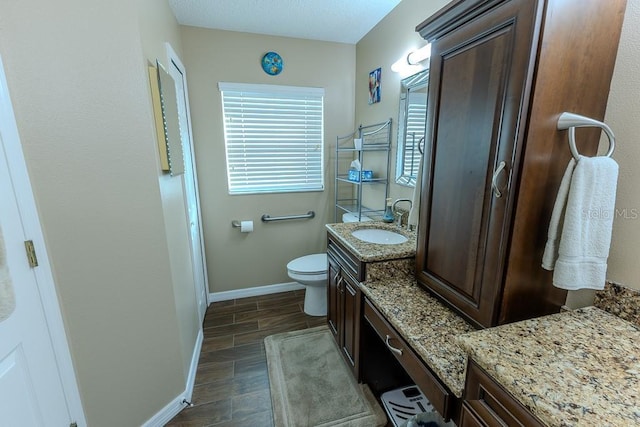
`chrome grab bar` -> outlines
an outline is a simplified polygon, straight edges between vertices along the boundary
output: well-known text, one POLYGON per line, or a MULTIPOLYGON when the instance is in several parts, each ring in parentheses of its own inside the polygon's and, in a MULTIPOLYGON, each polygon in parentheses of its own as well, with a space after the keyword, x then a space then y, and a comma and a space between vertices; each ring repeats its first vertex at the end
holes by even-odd
POLYGON ((273 217, 267 214, 262 215, 261 219, 263 222, 278 221, 286 220, 305 219, 310 219, 315 217, 315 212, 313 211, 309 211, 308 213, 304 214, 273 217))

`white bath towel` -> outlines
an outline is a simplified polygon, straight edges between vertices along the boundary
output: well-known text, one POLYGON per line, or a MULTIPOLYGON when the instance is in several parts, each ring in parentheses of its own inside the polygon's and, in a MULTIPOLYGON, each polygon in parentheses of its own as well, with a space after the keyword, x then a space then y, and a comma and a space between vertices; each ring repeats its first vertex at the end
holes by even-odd
POLYGON ((553 283, 556 287, 571 290, 586 288, 603 290, 606 278, 607 261, 610 245, 613 220, 615 213, 615 197, 617 185, 618 165, 614 160, 608 157, 586 157, 580 156, 572 174, 558 248, 558 256, 554 263, 547 263, 547 257, 543 257, 546 267, 554 268, 553 283))

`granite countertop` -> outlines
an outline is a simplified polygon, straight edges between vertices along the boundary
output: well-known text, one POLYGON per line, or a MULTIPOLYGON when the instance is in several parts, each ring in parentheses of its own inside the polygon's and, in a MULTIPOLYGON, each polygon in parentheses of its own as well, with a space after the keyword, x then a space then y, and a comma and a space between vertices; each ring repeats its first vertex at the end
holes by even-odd
POLYGON ((461 397, 463 393, 467 360, 466 352, 452 339, 457 335, 464 334, 475 330, 472 326, 416 284, 415 279, 399 275, 399 277, 361 283, 361 288, 364 293, 409 344, 412 348, 450 390, 456 397, 461 397))
POLYGON ((640 328, 628 322, 595 307, 582 309, 546 316, 475 332, 457 337, 458 342, 481 367, 545 424, 551 426, 597 426, 612 425, 617 426, 640 425, 640 328))
POLYGON ((416 253, 416 232, 404 229, 400 229, 397 225, 385 223, 380 221, 372 221, 370 222, 340 223, 332 224, 326 224, 327 230, 336 237, 359 259, 364 262, 369 262, 414 257, 416 253), (407 242, 400 244, 380 244, 368 243, 358 239, 351 234, 354 230, 374 228, 392 231, 403 235, 408 238, 407 242))

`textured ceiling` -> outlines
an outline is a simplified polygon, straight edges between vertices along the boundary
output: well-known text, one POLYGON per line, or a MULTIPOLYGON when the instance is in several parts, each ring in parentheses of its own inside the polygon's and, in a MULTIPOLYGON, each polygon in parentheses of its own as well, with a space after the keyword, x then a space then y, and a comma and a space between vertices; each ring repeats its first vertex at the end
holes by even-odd
POLYGON ((170 5, 179 23, 185 25, 242 32, 355 44, 394 8, 402 0, 169 0, 170 5))

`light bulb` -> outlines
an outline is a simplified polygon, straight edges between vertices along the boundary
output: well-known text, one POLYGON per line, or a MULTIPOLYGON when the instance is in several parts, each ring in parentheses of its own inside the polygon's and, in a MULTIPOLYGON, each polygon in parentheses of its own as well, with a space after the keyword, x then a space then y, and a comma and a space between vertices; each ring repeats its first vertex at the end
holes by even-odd
POLYGON ((417 50, 410 53, 407 57, 407 62, 411 65, 416 65, 430 57, 431 53, 431 44, 428 44, 417 50))

